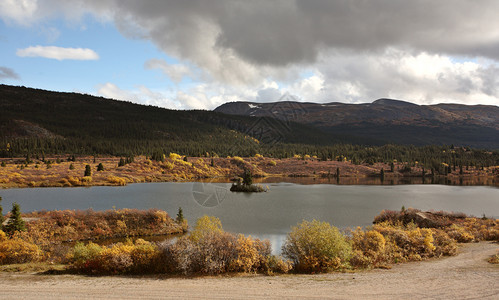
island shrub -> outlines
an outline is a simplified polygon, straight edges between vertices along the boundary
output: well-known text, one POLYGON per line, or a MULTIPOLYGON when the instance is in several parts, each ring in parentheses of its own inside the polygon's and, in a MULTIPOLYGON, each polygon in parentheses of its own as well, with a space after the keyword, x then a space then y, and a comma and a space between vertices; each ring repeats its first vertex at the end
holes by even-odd
POLYGON ((325 222, 314 220, 312 222, 304 221, 296 227, 293 227, 291 232, 288 234, 282 249, 283 255, 292 261, 295 271, 307 273, 326 272, 346 268, 352 254, 352 248, 350 244, 337 228, 325 222))

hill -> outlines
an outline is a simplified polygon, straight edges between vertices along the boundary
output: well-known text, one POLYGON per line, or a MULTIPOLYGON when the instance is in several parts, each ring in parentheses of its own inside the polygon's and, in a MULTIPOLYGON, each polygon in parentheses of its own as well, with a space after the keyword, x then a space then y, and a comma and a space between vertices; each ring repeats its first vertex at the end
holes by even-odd
POLYGON ((358 104, 348 104, 336 102, 322 104, 306 102, 305 103, 288 101, 270 103, 236 102, 227 103, 217 107, 214 111, 228 114, 258 117, 269 117, 281 120, 297 122, 315 127, 323 131, 337 136, 341 135, 361 141, 370 140, 371 144, 383 144, 390 143, 420 145, 434 144, 439 145, 448 144, 495 149, 499 149, 499 106, 477 105, 472 106, 456 104, 419 105, 403 101, 390 99, 379 99, 372 103, 358 104))
POLYGON ((272 118, 257 118, 223 114, 210 111, 179 111, 102 98, 83 94, 54 92, 30 88, 0 85, 0 156, 24 155, 29 152, 33 154, 43 152, 56 154, 60 153, 126 155, 151 154, 156 151, 166 153, 174 151, 192 156, 201 156, 207 152, 222 155, 255 155, 262 144, 289 143, 318 145, 332 143, 331 135, 304 124, 293 122, 284 123, 272 118))

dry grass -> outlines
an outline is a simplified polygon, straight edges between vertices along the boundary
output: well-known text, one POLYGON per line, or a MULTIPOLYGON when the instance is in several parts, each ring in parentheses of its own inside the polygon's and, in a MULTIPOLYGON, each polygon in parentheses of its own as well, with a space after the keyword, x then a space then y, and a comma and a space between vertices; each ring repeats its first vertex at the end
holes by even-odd
MULTIPOLYGON (((308 155, 285 159, 268 158, 261 155, 245 158, 235 156, 226 158, 214 157, 189 157, 185 162, 183 156, 171 152, 163 162, 152 161, 143 156, 136 157, 133 163, 118 167, 120 157, 95 157, 95 163, 93 157, 78 157, 75 162, 67 161, 68 156, 60 156, 46 157, 45 161, 35 160, 29 164, 25 163, 24 158, 10 159, 0 159, 6 165, 0 168, 0 188, 23 187, 54 187, 124 185, 129 183, 148 182, 183 181, 206 178, 227 177, 237 176, 247 169, 256 177, 275 176, 332 178, 339 167, 342 181, 356 182, 351 179, 375 177, 382 169, 389 170, 389 165, 378 163, 371 165, 356 165, 345 159, 330 161, 321 161, 308 155), (92 169, 92 176, 84 178, 85 167, 88 163, 92 169), (104 166, 104 171, 97 171, 97 166, 100 162, 104 166)), ((471 169, 461 177, 454 172, 446 178, 452 182, 461 184, 483 183, 493 177, 493 168, 483 170, 471 169)), ((385 172, 385 181, 397 180, 407 176, 420 176, 421 168, 413 167, 410 173, 392 172, 385 172)), ((403 164, 396 164, 396 170, 401 169, 403 164)))

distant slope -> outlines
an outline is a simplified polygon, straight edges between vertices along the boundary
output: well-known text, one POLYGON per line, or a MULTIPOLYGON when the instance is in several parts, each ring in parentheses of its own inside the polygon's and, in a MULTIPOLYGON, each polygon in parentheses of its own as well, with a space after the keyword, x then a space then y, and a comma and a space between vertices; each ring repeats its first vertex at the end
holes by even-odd
POLYGON ((45 151, 66 153, 105 154, 121 155, 130 154, 146 154, 156 150, 164 152, 179 151, 185 154, 198 156, 210 152, 221 154, 253 154, 261 143, 277 143, 326 144, 334 142, 330 135, 307 125, 293 122, 282 122, 272 118, 256 118, 241 116, 229 115, 208 111, 178 111, 91 96, 75 93, 64 93, 4 85, 0 85, 0 154, 6 155, 6 146, 8 142, 12 151, 24 152, 45 151))
POLYGON ((260 117, 264 116, 311 125, 331 134, 355 137, 359 140, 371 139, 386 143, 412 144, 417 145, 446 144, 499 149, 499 106, 477 105, 472 106, 455 104, 419 105, 399 100, 385 99, 379 99, 372 103, 364 104, 347 104, 335 102, 326 104, 291 102, 287 101, 271 103, 237 102, 226 103, 218 107, 214 111, 228 114, 260 117))

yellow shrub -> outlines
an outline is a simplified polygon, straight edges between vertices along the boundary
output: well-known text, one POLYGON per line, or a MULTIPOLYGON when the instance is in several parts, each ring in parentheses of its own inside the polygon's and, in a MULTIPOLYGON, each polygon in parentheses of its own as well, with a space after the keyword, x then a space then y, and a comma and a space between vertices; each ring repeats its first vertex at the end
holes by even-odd
POLYGON ((241 234, 237 237, 237 243, 236 248, 237 254, 236 258, 232 261, 232 265, 231 267, 232 271, 247 272, 254 271, 258 266, 260 260, 258 251, 254 245, 254 241, 251 236, 247 237, 241 234))
POLYGON ((70 184, 74 186, 78 186, 81 185, 80 179, 78 178, 74 178, 76 177, 69 176, 67 179, 70 184))
POLYGON ((3 241, 7 240, 7 237, 5 233, 3 232, 5 231, 0 230, 0 242, 4 242, 3 241))
POLYGON ((474 236, 466 231, 466 229, 461 226, 454 224, 452 224, 447 231, 447 234, 452 238, 456 240, 457 242, 464 243, 472 242, 474 240, 474 236))
POLYGON ((238 156, 234 156, 233 158, 232 156, 232 160, 235 162, 239 162, 244 163, 244 159, 238 156))
POLYGON ((166 161, 164 164, 165 169, 170 170, 172 170, 174 167, 175 166, 174 163, 169 163, 171 162, 166 161))
POLYGON ((264 156, 260 154, 256 153, 258 154, 255 154, 255 158, 263 158, 264 156))
POLYGON ((39 260, 43 257, 43 253, 37 245, 33 244, 17 238, 11 239, 6 239, 0 242, 0 265, 4 264, 25 263, 39 260))
POLYGON ((109 183, 121 186, 125 186, 127 184, 127 180, 124 178, 123 178, 116 176, 110 175, 112 176, 108 176, 107 180, 109 183))
POLYGON ((81 182, 84 184, 88 184, 92 182, 92 177, 90 176, 85 176, 81 178, 81 182))
POLYGON ((193 230, 190 235, 190 239, 195 242, 200 240, 206 235, 212 233, 222 233, 223 231, 221 222, 218 218, 211 216, 207 216, 205 215, 197 220, 193 230))
POLYGON ((67 259, 77 268, 83 267, 86 262, 90 260, 95 259, 99 255, 102 250, 102 247, 94 243, 90 242, 86 245, 84 243, 78 242, 71 250, 67 255, 67 259))
POLYGON ((293 261, 295 269, 300 272, 325 272, 346 267, 352 254, 352 249, 350 244, 340 232, 337 228, 325 222, 314 220, 312 222, 304 221, 296 227, 289 233, 283 246, 283 255, 293 261))
POLYGON ((170 159, 175 160, 182 160, 182 156, 178 154, 174 153, 170 153, 169 156, 170 159))
POLYGON ((377 231, 373 230, 365 232, 359 227, 352 233, 352 247, 354 250, 354 254, 351 260, 352 266, 363 267, 373 267, 385 261, 384 260, 386 241, 382 234, 377 231))
POLYGON ((157 247, 149 242, 142 239, 137 239, 133 248, 130 254, 133 262, 133 273, 141 273, 148 272, 152 271, 155 267, 154 263, 159 253, 157 247))
POLYGON ((271 162, 270 160, 268 164, 272 166, 276 166, 276 162, 273 160, 271 160, 271 162))

